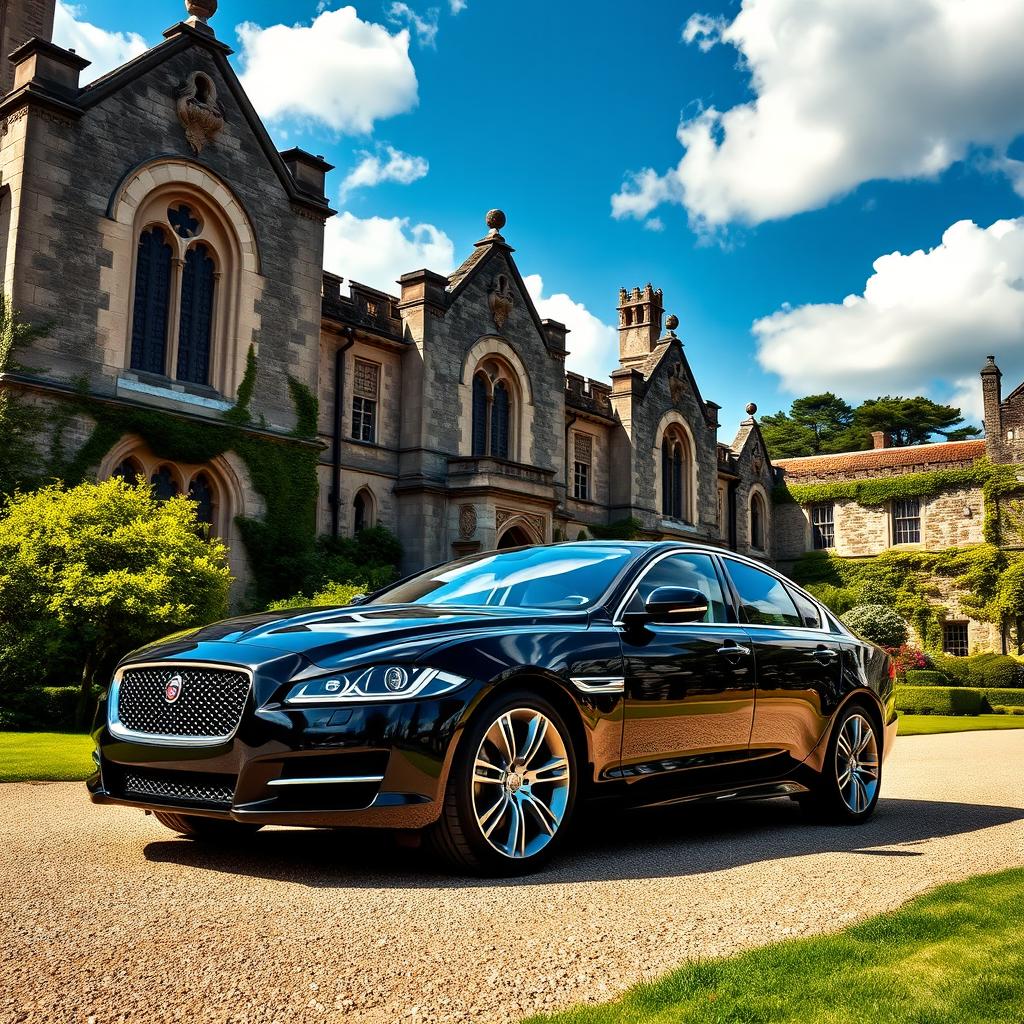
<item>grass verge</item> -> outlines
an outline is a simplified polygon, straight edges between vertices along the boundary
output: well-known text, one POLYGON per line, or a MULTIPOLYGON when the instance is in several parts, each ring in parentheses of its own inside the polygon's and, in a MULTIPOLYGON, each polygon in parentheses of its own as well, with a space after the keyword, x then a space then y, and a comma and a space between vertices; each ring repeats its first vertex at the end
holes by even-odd
POLYGON ((925 715, 908 715, 900 713, 899 718, 899 736, 927 735, 943 733, 986 730, 1019 729, 1024 728, 1024 716, 985 714, 973 716, 925 715))
POLYGON ((0 782, 35 781, 67 781, 84 780, 92 771, 91 753, 93 744, 90 736, 81 734, 0 732, 0 782))
POLYGON ((1024 868, 944 886, 901 907, 834 935, 782 942, 726 959, 696 962, 657 981, 636 986, 615 1003, 575 1008, 559 1015, 531 1017, 532 1024, 778 1024, 980 1024, 1006 1024, 1024 1019, 1024 868))

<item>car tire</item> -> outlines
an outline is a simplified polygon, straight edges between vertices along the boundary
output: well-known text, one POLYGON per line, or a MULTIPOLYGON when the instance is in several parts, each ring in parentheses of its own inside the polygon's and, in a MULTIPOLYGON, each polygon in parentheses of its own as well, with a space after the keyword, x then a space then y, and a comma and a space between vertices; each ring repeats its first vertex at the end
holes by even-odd
POLYGON ((858 703, 846 707, 839 713, 829 740, 821 773, 814 789, 799 798, 801 808, 816 820, 844 824, 857 824, 870 818, 874 812, 880 795, 882 764, 882 740, 877 723, 865 707, 858 703))
POLYGON ((249 837, 260 829, 262 825, 244 823, 228 820, 168 812, 154 811, 153 814, 157 821, 172 831, 191 839, 223 843, 240 840, 249 837))
POLYGON ((571 733, 561 713, 541 695, 516 690, 489 703, 474 716, 460 742, 448 777, 441 816, 426 836, 430 847, 450 868, 478 875, 503 877, 530 873, 545 864, 564 843, 575 807, 578 784, 578 766, 571 733))

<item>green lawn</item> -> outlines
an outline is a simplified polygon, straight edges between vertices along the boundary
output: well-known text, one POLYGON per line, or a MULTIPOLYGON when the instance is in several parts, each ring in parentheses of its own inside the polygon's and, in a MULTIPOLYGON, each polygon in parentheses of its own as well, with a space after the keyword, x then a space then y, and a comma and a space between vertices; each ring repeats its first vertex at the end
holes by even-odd
POLYGON ((1024 1020, 1024 868, 942 887, 891 912, 833 935, 779 943, 731 958, 696 962, 655 982, 637 985, 615 1003, 575 1008, 559 1015, 530 1018, 555 1024, 829 1024, 1004 1024, 1024 1020))
POLYGON ((91 752, 94 746, 90 736, 81 734, 0 732, 0 783, 31 780, 50 781, 65 781, 84 780, 92 771, 91 752))
POLYGON ((907 715, 900 713, 899 718, 899 736, 928 735, 932 734, 982 730, 1019 729, 1024 728, 1024 716, 985 714, 973 716, 921 715, 907 715))

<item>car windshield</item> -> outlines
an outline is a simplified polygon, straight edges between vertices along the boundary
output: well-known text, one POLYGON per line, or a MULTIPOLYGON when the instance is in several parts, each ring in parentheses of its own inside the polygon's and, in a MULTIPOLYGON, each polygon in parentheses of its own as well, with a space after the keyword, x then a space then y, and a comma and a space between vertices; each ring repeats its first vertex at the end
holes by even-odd
POLYGON ((626 547, 582 543, 490 553, 438 567, 397 585, 376 597, 368 604, 424 604, 448 606, 486 606, 540 608, 581 608, 591 604, 601 597, 634 554, 626 547))

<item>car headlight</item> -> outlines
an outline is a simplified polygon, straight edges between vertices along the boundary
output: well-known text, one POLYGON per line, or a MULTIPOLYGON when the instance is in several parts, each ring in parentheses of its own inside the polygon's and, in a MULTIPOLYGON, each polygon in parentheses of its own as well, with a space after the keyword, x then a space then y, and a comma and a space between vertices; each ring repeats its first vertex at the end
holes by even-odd
POLYGON ((324 704, 371 700, 376 701, 389 701, 440 696, 453 690, 467 681, 465 677, 430 668, 408 665, 383 665, 311 679, 293 686, 284 701, 289 704, 324 704))

